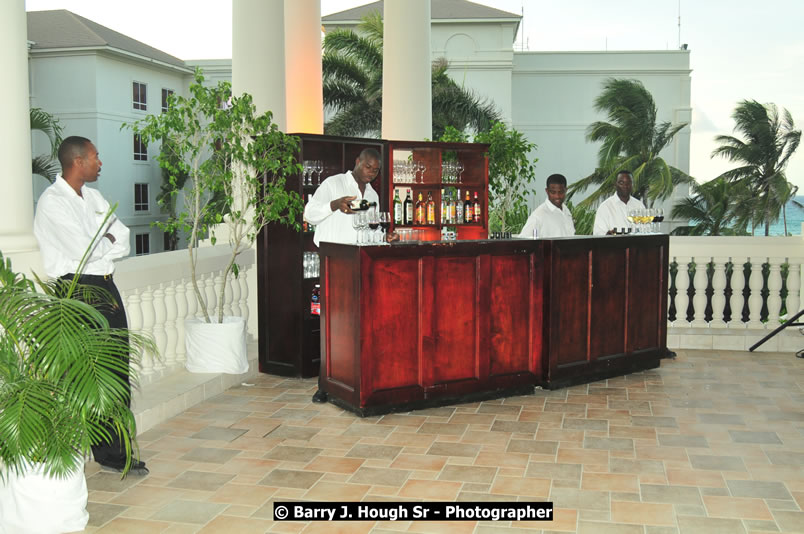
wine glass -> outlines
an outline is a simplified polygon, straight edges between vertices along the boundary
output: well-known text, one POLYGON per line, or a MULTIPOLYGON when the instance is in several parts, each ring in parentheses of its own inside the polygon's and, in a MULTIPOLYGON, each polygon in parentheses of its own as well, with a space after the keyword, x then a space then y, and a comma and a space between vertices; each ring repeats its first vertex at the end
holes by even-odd
POLYGON ((633 209, 632 209, 628 211, 627 215, 627 219, 629 223, 629 229, 633 229, 635 230, 636 221, 637 217, 637 210, 633 209))
POLYGON ((377 231, 380 227, 378 215, 376 209, 371 209, 366 212, 367 225, 371 231, 368 233, 368 237, 367 241, 370 243, 373 243, 377 241, 377 231))
POLYGON ((309 159, 302 162, 303 170, 303 185, 308 186, 306 185, 311 185, 310 178, 310 172, 311 168, 309 159))
POLYGON ((357 235, 356 242, 358 245, 361 244, 361 227, 362 223, 360 217, 363 212, 356 212, 352 215, 352 219, 351 221, 352 225, 355 230, 357 235))
POLYGON ((457 182, 458 184, 462 183, 461 178, 462 173, 464 172, 465 168, 464 164, 462 162, 458 161, 456 164, 457 182))
POLYGON ((391 217, 389 212, 379 212, 379 222, 381 229, 382 243, 386 242, 387 233, 390 228, 391 217))
POLYGON ((426 169, 425 165, 420 161, 414 163, 415 170, 418 174, 417 179, 417 183, 422 183, 423 181, 423 176, 426 169))
POLYGON ((321 175, 324 169, 323 161, 319 160, 315 160, 313 163, 313 167, 316 173, 317 173, 316 184, 320 184, 321 182, 321 175))

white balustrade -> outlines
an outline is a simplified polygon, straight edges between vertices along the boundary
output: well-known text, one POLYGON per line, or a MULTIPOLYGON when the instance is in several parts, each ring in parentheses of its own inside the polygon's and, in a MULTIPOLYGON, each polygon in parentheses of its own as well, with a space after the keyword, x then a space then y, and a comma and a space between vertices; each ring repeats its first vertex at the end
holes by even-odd
POLYGON ((712 299, 712 320, 709 327, 716 328, 727 328, 727 324, 724 318, 726 302, 725 290, 727 286, 726 270, 729 257, 713 257, 714 271, 712 281, 713 292, 712 299))
POLYGON ((681 256, 676 258, 677 266, 677 270, 675 282, 675 286, 677 291, 675 298, 676 312, 676 317, 673 326, 688 326, 687 315, 687 311, 689 303, 688 291, 690 280, 688 271, 691 258, 689 257, 681 256))
POLYGON ((784 262, 784 258, 772 257, 767 261, 769 262, 768 291, 767 305, 768 311, 768 321, 771 325, 778 326, 782 302, 781 294, 782 284, 781 266, 784 262))
POLYGON ((791 258, 789 265, 789 272, 786 280, 787 286, 786 310, 787 310, 786 318, 789 319, 800 311, 801 299, 800 300, 801 280, 801 264, 804 263, 804 258, 799 258, 795 259, 791 258))
MULTIPOLYGON (((138 373, 143 383, 156 378, 182 365, 186 359, 184 322, 187 318, 202 316, 190 278, 189 267, 186 263, 186 250, 129 258, 118 263, 115 278, 126 306, 129 324, 132 330, 151 333, 161 354, 139 354, 140 364, 138 373)), ((207 302, 209 313, 216 316, 217 293, 223 288, 225 313, 248 318, 249 302, 249 291, 245 276, 254 264, 256 255, 253 250, 244 252, 239 259, 241 270, 239 279, 231 277, 228 284, 224 285, 222 271, 228 258, 228 246, 199 248, 199 260, 197 268, 200 289, 207 302)))
POLYGON ((747 261, 747 258, 743 256, 734 256, 732 259, 731 293, 730 303, 731 317, 728 325, 730 329, 746 328, 742 318, 745 301, 743 292, 745 285, 744 265, 747 261))
POLYGON ((706 328, 708 324, 705 319, 705 314, 707 303, 706 291, 708 282, 707 272, 708 264, 711 258, 709 257, 698 256, 691 259, 695 265, 695 271, 693 281, 694 294, 693 297, 693 307, 694 313, 693 320, 690 324, 691 327, 698 328, 706 328))
POLYGON ((751 267, 751 271, 749 279, 749 284, 750 294, 748 299, 749 315, 749 321, 746 326, 749 328, 763 328, 764 326, 760 318, 763 301, 761 293, 763 286, 762 268, 765 258, 759 257, 749 257, 751 267))

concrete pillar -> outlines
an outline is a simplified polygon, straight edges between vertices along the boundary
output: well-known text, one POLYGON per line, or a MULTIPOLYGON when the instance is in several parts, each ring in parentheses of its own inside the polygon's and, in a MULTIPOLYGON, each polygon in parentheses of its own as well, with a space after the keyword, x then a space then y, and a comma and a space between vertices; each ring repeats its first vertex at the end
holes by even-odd
POLYGON ((274 121, 282 131, 286 131, 284 31, 284 0, 232 0, 232 86, 235 96, 246 92, 252 95, 258 112, 272 111, 274 121))
POLYGON ((284 0, 285 40, 286 112, 288 132, 322 134, 323 128, 322 49, 321 34, 321 0, 284 0))
POLYGON ((382 128, 383 139, 420 140, 432 137, 431 68, 430 34, 431 24, 430 0, 384 0, 384 34, 382 128))
POLYGON ((4 72, 4 83, 0 84, 0 126, 4 133, 0 148, 0 159, 5 167, 0 176, 0 187, 4 193, 0 197, 0 250, 5 255, 18 252, 30 252, 38 248, 33 232, 33 203, 31 162, 32 158, 29 107, 27 24, 24 0, 7 0, 0 3, 0 63, 4 72))

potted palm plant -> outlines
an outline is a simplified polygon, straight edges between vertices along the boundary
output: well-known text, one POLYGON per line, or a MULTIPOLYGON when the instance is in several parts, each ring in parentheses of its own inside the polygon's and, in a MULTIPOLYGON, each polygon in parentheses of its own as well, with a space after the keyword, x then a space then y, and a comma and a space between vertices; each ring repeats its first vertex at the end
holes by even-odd
POLYGON ((136 433, 134 417, 128 405, 127 387, 119 374, 125 374, 126 362, 144 350, 155 350, 154 342, 147 337, 124 329, 111 329, 102 315, 95 308, 106 296, 98 290, 59 280, 36 283, 13 271, 10 260, 4 260, 0 251, 0 532, 32 532, 43 533, 82 530, 89 519, 86 511, 87 493, 83 467, 91 446, 110 437, 108 428, 113 428, 126 448, 127 463, 124 473, 130 468, 132 447, 136 433))
POLYGON ((128 126, 147 143, 162 143, 159 165, 169 173, 169 181, 173 188, 162 198, 164 203, 177 196, 184 207, 158 226, 169 234, 180 230, 188 235, 187 248, 193 292, 203 319, 187 319, 185 330, 187 369, 196 372, 244 373, 247 369, 245 320, 240 317, 224 317, 224 292, 232 275, 238 276, 237 256, 252 247, 261 229, 268 223, 277 222, 299 227, 298 221, 303 208, 299 194, 285 189, 286 177, 299 172, 301 168, 297 161, 298 138, 282 133, 272 121, 272 112, 258 113, 250 95, 233 96, 229 82, 221 82, 214 86, 204 86, 202 73, 198 69, 188 97, 170 95, 166 112, 149 116, 128 126), (214 246, 222 229, 226 230, 229 252, 216 309, 210 310, 199 286, 196 268, 200 241, 208 236, 214 246), (180 177, 184 187, 177 186, 180 177))

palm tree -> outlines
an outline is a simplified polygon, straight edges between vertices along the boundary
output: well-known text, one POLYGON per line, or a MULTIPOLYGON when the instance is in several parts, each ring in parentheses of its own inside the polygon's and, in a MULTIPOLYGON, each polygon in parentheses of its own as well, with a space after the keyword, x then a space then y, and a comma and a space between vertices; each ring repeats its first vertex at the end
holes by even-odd
POLYGON ((45 134, 50 142, 51 150, 50 154, 44 154, 34 157, 32 161, 32 174, 41 176, 53 184, 60 169, 60 165, 56 160, 58 148, 62 140, 62 127, 59 122, 59 120, 40 108, 30 108, 30 128, 32 132, 39 131, 45 134))
POLYGON ((686 173, 667 164, 659 154, 687 124, 657 123, 657 108, 650 92, 638 80, 611 79, 604 82, 604 90, 595 100, 595 111, 606 113, 610 122, 596 121, 587 128, 587 140, 593 142, 603 141, 598 153, 598 168, 589 176, 571 185, 570 194, 585 190, 594 185, 598 189, 580 203, 584 205, 594 205, 603 198, 614 193, 616 177, 620 170, 630 170, 633 174, 634 195, 650 206, 657 200, 665 199, 671 196, 676 186, 693 180, 686 173))
POLYGON ((716 236, 722 235, 726 236, 743 235, 748 221, 736 208, 741 204, 738 200, 743 199, 746 195, 739 184, 733 184, 721 177, 704 184, 693 183, 692 187, 694 195, 679 201, 672 209, 672 218, 686 219, 693 223, 689 226, 677 228, 673 231, 673 235, 716 236))
MULTIPOLYGON (((328 33, 324 40, 324 53, 322 59, 324 104, 336 113, 325 125, 325 134, 379 137, 381 131, 382 111, 383 23, 380 12, 374 12, 363 17, 357 28, 358 32, 340 29, 328 33)), ((501 116, 492 104, 460 86, 447 75, 448 63, 443 58, 433 63, 431 79, 432 91, 433 140, 440 138, 447 126, 453 126, 462 131, 468 127, 478 131, 488 131, 496 121, 501 121, 501 116)))
POLYGON ((796 130, 792 116, 788 110, 784 109, 781 117, 775 104, 764 105, 754 100, 743 100, 737 105, 731 117, 735 120, 735 131, 740 132, 745 140, 733 136, 721 135, 715 138, 722 145, 713 151, 712 156, 720 156, 740 165, 722 174, 725 179, 743 183, 753 192, 755 220, 765 226, 765 236, 769 235, 769 227, 779 216, 780 212, 790 196, 790 186, 786 179, 785 169, 790 158, 799 146, 802 131, 796 130))

